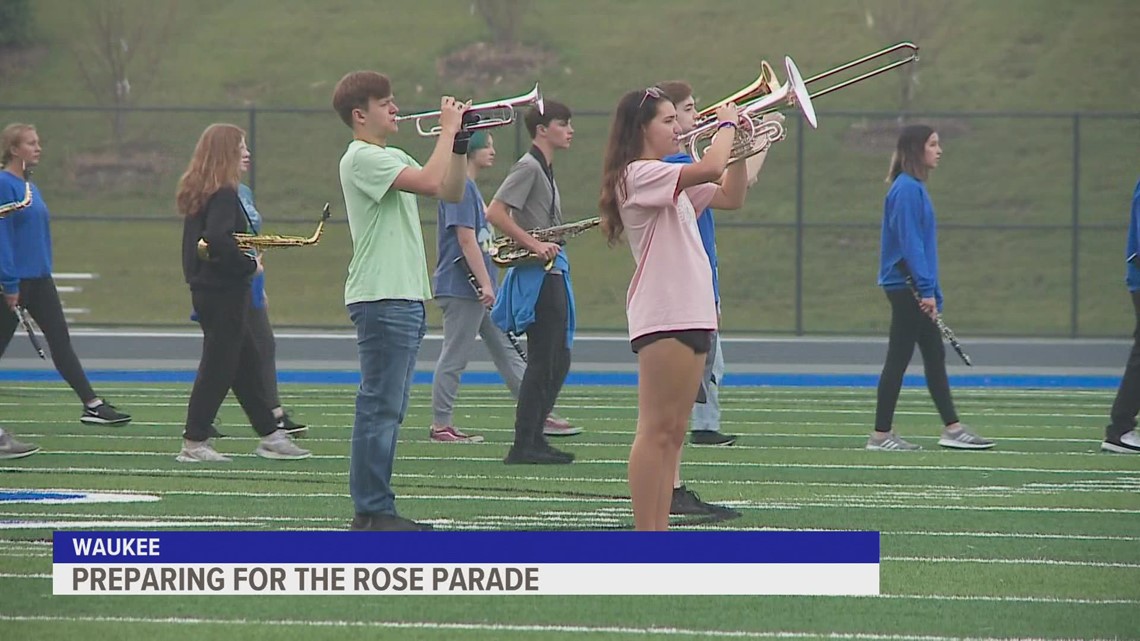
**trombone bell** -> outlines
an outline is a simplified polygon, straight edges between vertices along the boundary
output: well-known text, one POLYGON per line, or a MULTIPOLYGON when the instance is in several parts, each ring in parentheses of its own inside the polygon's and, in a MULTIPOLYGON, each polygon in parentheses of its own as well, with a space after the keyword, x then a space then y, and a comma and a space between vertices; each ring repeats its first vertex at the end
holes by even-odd
MULTIPOLYGON (((478 121, 464 126, 469 131, 494 128, 514 123, 516 109, 533 105, 541 115, 544 111, 544 101, 537 82, 530 92, 515 97, 468 106, 467 112, 479 116, 478 121)), ((424 137, 432 137, 440 135, 442 128, 439 124, 424 128, 431 119, 438 119, 441 114, 440 110, 399 116, 394 119, 397 123, 411 120, 416 123, 417 133, 424 137)))

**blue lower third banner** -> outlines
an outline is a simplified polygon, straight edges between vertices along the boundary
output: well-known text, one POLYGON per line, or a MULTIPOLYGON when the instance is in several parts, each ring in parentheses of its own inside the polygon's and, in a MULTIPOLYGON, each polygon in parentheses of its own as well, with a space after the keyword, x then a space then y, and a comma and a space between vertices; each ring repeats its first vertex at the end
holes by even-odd
POLYGON ((373 532, 314 531, 62 532, 53 534, 53 594, 60 595, 308 595, 351 594, 594 595, 879 595, 879 532, 678 531, 655 533, 631 532, 373 532))

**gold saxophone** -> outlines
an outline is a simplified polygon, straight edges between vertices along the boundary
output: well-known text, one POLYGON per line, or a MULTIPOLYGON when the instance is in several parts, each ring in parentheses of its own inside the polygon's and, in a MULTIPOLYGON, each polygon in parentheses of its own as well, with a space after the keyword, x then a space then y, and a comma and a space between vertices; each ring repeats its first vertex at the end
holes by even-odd
MULTIPOLYGON (((268 248, 281 247, 292 247, 314 245, 318 243, 322 235, 325 224, 331 215, 330 204, 326 203, 322 211, 322 215, 314 234, 308 238, 301 236, 267 235, 240 233, 232 234, 239 248, 244 251, 255 249, 260 251, 268 248)), ((210 260, 209 247, 205 238, 200 238, 197 244, 198 257, 204 260, 210 260)))
MULTIPOLYGON (((536 255, 508 236, 504 236, 495 240, 491 252, 491 260, 500 267, 509 267, 531 263, 542 263, 541 259, 536 255)), ((600 224, 600 217, 595 217, 565 224, 541 229, 529 230, 529 234, 540 242, 554 242, 561 243, 567 239, 578 235, 600 224)))
POLYGON ((25 195, 23 200, 0 205, 0 219, 13 212, 30 206, 32 202, 32 190, 30 182, 25 181, 25 195))

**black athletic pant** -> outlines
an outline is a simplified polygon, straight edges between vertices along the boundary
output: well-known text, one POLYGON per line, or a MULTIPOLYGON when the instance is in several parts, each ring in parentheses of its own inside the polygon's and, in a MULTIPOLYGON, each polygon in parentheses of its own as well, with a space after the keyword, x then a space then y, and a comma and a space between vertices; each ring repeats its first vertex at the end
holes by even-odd
POLYGON ((516 413, 514 446, 522 448, 543 447, 546 443, 543 428, 546 418, 553 409, 570 367, 571 353, 566 344, 569 308, 567 291, 562 273, 545 275, 535 309, 535 319, 527 330, 527 365, 521 382, 516 413))
POLYGON ((249 328, 259 353, 262 378, 265 384, 265 397, 271 409, 281 406, 279 394, 275 354, 275 339, 268 315, 267 307, 256 308, 251 305, 248 322, 249 328))
POLYGON ((232 389, 255 431, 263 437, 276 431, 276 421, 272 415, 262 375, 262 360, 258 346, 249 328, 250 290, 248 286, 244 288, 207 289, 192 289, 192 299, 203 333, 202 356, 189 401, 184 439, 201 442, 210 437, 211 425, 227 394, 232 389))
MULTIPOLYGON (((95 399, 96 395, 71 344, 69 331, 60 300, 53 278, 44 277, 20 280, 20 302, 35 321, 43 333, 54 365, 61 376, 75 392, 82 402, 87 403, 95 399)), ((15 332, 20 326, 18 317, 5 303, 0 310, 0 358, 6 350, 15 332)))
POLYGON ((1111 410, 1111 423, 1106 430, 1106 437, 1117 441, 1124 434, 1137 427, 1137 416, 1140 412, 1140 291, 1130 293, 1136 315, 1136 327, 1134 331, 1134 342, 1126 364, 1126 368, 1111 410))
POLYGON ((882 432, 890 431, 904 375, 917 343, 922 354, 926 383, 944 424, 949 425, 959 421, 951 395, 945 365, 945 350, 941 334, 932 320, 924 314, 909 289, 885 291, 892 308, 888 350, 885 363, 878 385, 875 430, 882 432))

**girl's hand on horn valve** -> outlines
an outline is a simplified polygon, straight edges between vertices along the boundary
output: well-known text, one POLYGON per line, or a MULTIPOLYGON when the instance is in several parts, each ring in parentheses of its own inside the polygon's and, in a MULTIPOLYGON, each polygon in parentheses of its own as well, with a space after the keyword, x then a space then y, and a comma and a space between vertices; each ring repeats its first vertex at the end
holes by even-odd
POLYGON ((738 109, 735 103, 729 102, 717 108, 716 113, 718 122, 730 122, 735 124, 739 124, 739 114, 738 109))

